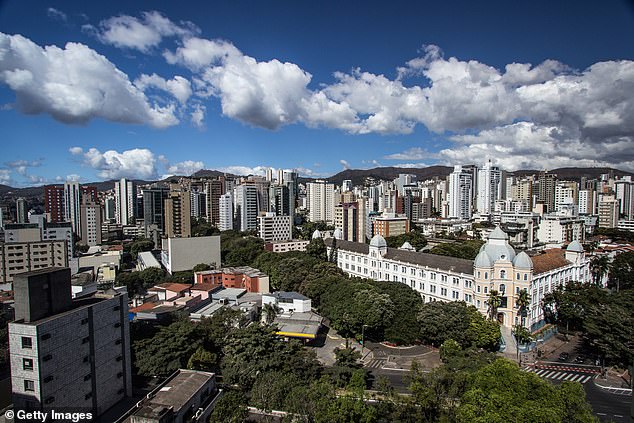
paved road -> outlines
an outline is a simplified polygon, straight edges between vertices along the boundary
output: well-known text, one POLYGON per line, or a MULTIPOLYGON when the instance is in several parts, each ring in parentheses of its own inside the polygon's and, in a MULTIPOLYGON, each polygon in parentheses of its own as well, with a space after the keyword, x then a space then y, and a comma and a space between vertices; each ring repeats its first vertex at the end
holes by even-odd
POLYGON ((624 422, 630 422, 629 417, 632 397, 628 395, 622 395, 615 393, 605 391, 595 385, 593 381, 597 374, 597 370, 588 366, 583 367, 574 365, 569 363, 564 363, 559 365, 553 364, 522 368, 525 371, 533 372, 542 378, 547 379, 554 384, 558 384, 566 381, 577 382, 582 384, 586 393, 587 400, 590 404, 595 415, 597 415, 601 421, 624 422))

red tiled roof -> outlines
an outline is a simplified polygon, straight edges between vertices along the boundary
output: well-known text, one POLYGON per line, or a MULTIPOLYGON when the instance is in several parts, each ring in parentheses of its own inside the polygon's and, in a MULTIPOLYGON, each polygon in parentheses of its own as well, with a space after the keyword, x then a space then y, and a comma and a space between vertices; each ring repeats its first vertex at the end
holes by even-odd
POLYGON ((565 259, 565 250, 561 249, 549 249, 540 254, 531 257, 533 264, 533 268, 534 274, 538 274, 550 271, 559 268, 563 267, 571 263, 565 259))
POLYGON ((192 286, 188 284, 172 283, 166 282, 168 283, 163 283, 155 286, 152 288, 148 289, 148 291, 158 291, 162 289, 174 292, 181 292, 187 290, 192 286))
POLYGON ((130 312, 135 313, 152 309, 157 305, 157 303, 151 302, 148 302, 144 303, 139 306, 129 309, 130 312))

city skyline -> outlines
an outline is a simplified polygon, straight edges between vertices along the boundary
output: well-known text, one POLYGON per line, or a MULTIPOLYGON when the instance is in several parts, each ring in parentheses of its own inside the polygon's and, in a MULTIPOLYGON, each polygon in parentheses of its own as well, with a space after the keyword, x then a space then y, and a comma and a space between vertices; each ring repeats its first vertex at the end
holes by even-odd
POLYGON ((606 166, 634 172, 634 47, 626 40, 634 38, 633 12, 626 2, 613 2, 596 11, 590 2, 577 4, 574 9, 538 2, 515 12, 502 3, 476 7, 467 3, 426 6, 399 3, 388 9, 371 3, 364 8, 330 3, 318 7, 285 3, 249 5, 251 13, 244 13, 245 3, 187 8, 157 1, 137 8, 120 2, 113 5, 66 2, 60 5, 24 2, 0 5, 0 122, 4 133, 0 183, 17 187, 77 180, 87 182, 125 177, 153 180, 171 174, 187 175, 205 167, 238 174, 263 174, 266 167, 297 169, 302 176, 327 177, 347 168, 422 167, 435 164, 484 163, 489 159, 506 170, 606 166), (450 14, 452 7, 464 13, 450 14))

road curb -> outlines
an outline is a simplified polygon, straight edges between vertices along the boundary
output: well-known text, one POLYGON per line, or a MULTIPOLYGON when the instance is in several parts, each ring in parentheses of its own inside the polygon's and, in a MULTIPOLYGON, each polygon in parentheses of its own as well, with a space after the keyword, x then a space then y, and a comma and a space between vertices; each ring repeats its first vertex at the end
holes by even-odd
POLYGON ((593 381, 595 385, 596 386, 603 390, 612 391, 617 391, 621 392, 621 395, 626 394, 632 394, 632 389, 630 388, 621 388, 604 385, 599 384, 595 378, 594 381, 593 381))

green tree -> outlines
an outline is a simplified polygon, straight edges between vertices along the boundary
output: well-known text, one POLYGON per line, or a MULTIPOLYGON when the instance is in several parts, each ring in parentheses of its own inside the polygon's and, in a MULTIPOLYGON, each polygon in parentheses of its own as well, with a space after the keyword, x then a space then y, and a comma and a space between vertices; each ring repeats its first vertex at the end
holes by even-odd
POLYGON ((609 268, 609 275, 608 286, 617 291, 628 289, 634 289, 634 252, 629 252, 625 253, 621 253, 615 257, 609 268))
POLYGON ((522 289, 518 294, 516 301, 516 306, 518 307, 521 318, 521 325, 525 327, 525 321, 526 319, 528 306, 530 305, 530 297, 526 289, 522 289))
POLYGON ((604 276, 607 275, 610 267, 610 261, 609 257, 604 255, 594 256, 591 258, 590 267, 594 284, 600 284, 604 276))
POLYGON ((468 240, 470 241, 465 241, 449 243, 443 243, 432 248, 428 253, 434 254, 474 260, 478 253, 480 248, 485 242, 478 240, 468 240))
POLYGON ((400 248, 405 242, 409 242, 416 251, 419 251, 427 245, 427 241, 423 234, 417 231, 411 231, 401 235, 387 237, 386 240, 388 247, 393 248, 400 248))
POLYGON ((446 339, 442 344, 439 351, 441 360, 445 363, 454 357, 462 350, 461 346, 457 342, 452 339, 446 339))
POLYGON ((263 306, 262 311, 266 324, 272 324, 276 317, 279 312, 279 308, 274 304, 270 303, 268 303, 263 306))
POLYGON ((247 401, 243 393, 239 391, 229 391, 222 396, 216 403, 210 416, 209 423, 241 423, 245 422, 248 416, 247 401))
POLYGON ((497 290, 490 290, 487 302, 488 304, 488 313, 491 320, 495 320, 497 317, 497 311, 501 303, 502 299, 497 290))
POLYGON ((216 355, 206 350, 201 346, 191 355, 188 361, 187 368, 193 370, 212 371, 216 369, 217 359, 216 355))
POLYGON ((214 268, 210 265, 205 263, 201 263, 194 266, 195 267, 191 270, 194 272, 206 271, 207 270, 211 270, 214 268))
POLYGON ((327 261, 327 251, 326 246, 322 238, 315 238, 317 239, 312 239, 306 248, 306 253, 311 256, 320 260, 327 261))
POLYGON ((154 337, 137 341, 132 343, 135 360, 134 363, 138 370, 138 374, 145 376, 163 376, 168 375, 180 368, 185 368, 192 354, 202 345, 202 341, 194 324, 187 320, 180 320, 168 326, 160 328, 154 337))
POLYGON ((130 253, 135 261, 139 252, 151 251, 154 247, 154 243, 152 240, 145 238, 139 238, 134 240, 130 246, 130 253))

